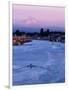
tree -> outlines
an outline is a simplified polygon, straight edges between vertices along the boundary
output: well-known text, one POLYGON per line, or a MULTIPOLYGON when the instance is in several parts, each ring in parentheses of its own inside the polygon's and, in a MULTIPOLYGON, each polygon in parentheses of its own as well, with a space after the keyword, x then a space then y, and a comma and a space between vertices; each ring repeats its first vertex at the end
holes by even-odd
POLYGON ((15 36, 20 36, 20 31, 18 30, 16 30, 15 34, 17 35, 15 36))

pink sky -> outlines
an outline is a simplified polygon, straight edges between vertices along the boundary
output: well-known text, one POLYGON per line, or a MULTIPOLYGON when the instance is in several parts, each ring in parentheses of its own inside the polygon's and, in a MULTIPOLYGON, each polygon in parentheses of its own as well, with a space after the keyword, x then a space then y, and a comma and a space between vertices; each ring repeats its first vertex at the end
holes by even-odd
POLYGON ((38 6, 31 6, 14 4, 12 8, 12 15, 13 23, 14 25, 27 26, 32 26, 30 27, 34 26, 32 27, 37 26, 43 26, 44 27, 46 26, 55 27, 53 26, 58 27, 64 27, 65 25, 64 26, 65 22, 65 8, 63 7, 49 7, 45 6, 47 7, 44 7, 40 6, 42 7, 38 6))

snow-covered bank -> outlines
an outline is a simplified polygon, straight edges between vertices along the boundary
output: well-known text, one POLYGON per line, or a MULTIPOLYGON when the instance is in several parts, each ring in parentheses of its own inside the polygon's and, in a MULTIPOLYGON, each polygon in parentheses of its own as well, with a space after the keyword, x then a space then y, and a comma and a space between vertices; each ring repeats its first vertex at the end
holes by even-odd
POLYGON ((64 62, 65 58, 65 54, 64 51, 65 53, 64 48, 65 50, 64 44, 57 42, 53 42, 38 40, 34 40, 31 42, 23 44, 25 45, 19 46, 13 46, 13 85, 22 85, 33 84, 48 83, 54 83, 59 82, 57 83, 64 82, 65 76, 65 60, 64 62), (30 64, 32 64, 33 65, 31 69, 30 67, 30 64), (29 64, 29 67, 26 66, 28 66, 29 64))

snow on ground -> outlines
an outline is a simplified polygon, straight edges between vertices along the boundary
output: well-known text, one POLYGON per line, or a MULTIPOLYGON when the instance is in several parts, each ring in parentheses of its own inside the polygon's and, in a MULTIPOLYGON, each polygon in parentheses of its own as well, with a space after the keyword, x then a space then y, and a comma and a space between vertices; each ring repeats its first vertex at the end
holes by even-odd
POLYGON ((12 76, 13 81, 13 85, 22 85, 37 84, 53 83, 60 83, 65 81, 65 57, 64 44, 58 42, 54 42, 39 40, 34 40, 31 42, 23 44, 25 45, 19 46, 13 46, 13 67, 12 65, 13 69, 13 78, 12 76))

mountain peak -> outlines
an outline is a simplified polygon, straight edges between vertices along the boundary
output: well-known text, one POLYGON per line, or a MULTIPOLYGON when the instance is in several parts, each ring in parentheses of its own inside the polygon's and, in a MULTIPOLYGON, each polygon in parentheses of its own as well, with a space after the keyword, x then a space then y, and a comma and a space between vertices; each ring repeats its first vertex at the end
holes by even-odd
POLYGON ((26 18, 23 20, 23 25, 30 26, 34 26, 38 24, 39 24, 39 20, 34 17, 30 16, 26 18))

